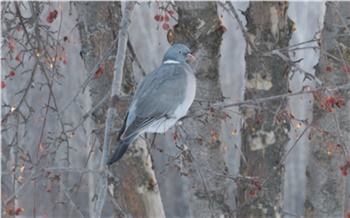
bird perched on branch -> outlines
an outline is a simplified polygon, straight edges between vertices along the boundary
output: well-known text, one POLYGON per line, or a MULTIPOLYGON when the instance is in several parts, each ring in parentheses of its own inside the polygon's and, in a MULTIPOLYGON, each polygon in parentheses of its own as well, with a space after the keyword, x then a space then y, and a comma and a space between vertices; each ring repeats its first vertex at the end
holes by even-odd
POLYGON ((110 165, 118 161, 126 151, 130 144, 141 134, 146 132, 161 133, 165 132, 177 122, 181 118, 185 116, 194 99, 196 90, 196 83, 194 74, 191 67, 185 62, 189 60, 195 60, 195 57, 190 53, 190 49, 186 46, 182 44, 174 44, 168 49, 163 58, 161 66, 156 69, 147 75, 138 86, 117 139, 117 147, 114 153, 110 158, 106 165, 110 165))

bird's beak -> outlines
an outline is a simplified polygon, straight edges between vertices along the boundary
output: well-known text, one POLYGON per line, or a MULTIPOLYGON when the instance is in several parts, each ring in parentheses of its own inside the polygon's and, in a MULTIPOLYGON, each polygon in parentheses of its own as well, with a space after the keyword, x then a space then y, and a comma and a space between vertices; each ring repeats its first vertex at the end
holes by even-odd
POLYGON ((195 56, 194 56, 191 54, 187 54, 187 57, 192 60, 194 60, 192 61, 196 60, 195 56))

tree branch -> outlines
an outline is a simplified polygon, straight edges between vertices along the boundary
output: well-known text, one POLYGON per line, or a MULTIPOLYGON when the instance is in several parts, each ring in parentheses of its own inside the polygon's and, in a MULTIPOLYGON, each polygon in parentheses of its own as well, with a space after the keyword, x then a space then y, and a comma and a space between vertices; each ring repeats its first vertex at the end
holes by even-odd
POLYGON ((100 165, 100 170, 105 171, 101 181, 101 186, 96 204, 94 217, 100 217, 103 205, 105 200, 107 189, 108 182, 107 181, 107 173, 106 166, 108 159, 109 150, 109 146, 111 134, 110 133, 113 127, 114 115, 116 112, 116 102, 112 102, 116 99, 117 101, 120 91, 123 74, 125 55, 127 47, 128 35, 128 30, 129 18, 134 6, 137 3, 135 1, 127 3, 127 4, 123 12, 120 31, 119 32, 118 48, 117 53, 115 65, 115 69, 111 93, 111 104, 107 111, 107 115, 105 131, 104 137, 103 150, 102 157, 100 165))
POLYGON ((15 192, 4 201, 2 203, 2 208, 4 208, 9 202, 13 200, 19 192, 20 191, 30 182, 38 177, 41 174, 35 174, 33 173, 25 182, 21 184, 21 186, 17 188, 15 192))
POLYGON ((330 86, 324 86, 316 88, 312 90, 302 90, 298 92, 293 93, 289 93, 278 95, 267 97, 255 99, 251 99, 239 102, 232 103, 218 102, 211 105, 210 108, 204 108, 192 114, 187 115, 183 117, 178 121, 181 121, 190 118, 198 117, 210 112, 211 109, 216 109, 214 110, 233 107, 239 107, 246 106, 246 107, 266 102, 282 100, 282 99, 286 99, 290 97, 295 96, 306 94, 312 94, 317 91, 332 90, 346 90, 350 89, 350 83, 345 84, 330 86))
POLYGON ((128 40, 127 45, 130 52, 139 68, 143 76, 146 76, 146 73, 143 67, 141 62, 136 54, 136 52, 134 50, 133 46, 130 41, 131 40, 128 40))
POLYGON ((220 2, 218 3, 236 20, 242 32, 243 36, 245 40, 249 45, 253 51, 253 53, 258 59, 262 64, 262 66, 266 72, 270 72, 264 61, 260 58, 261 53, 256 47, 250 39, 248 34, 243 25, 242 21, 240 20, 238 15, 231 1, 226 1, 226 2, 225 4, 224 4, 220 2), (230 9, 229 11, 225 6, 226 3, 229 7, 230 9), (232 14, 229 12, 230 11, 232 12, 232 14))

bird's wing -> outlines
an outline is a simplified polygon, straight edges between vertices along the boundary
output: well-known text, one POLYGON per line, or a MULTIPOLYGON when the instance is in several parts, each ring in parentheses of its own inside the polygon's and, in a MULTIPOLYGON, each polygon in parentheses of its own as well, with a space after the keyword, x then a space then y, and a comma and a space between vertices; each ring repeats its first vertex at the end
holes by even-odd
POLYGON ((137 89, 126 120, 125 130, 121 136, 121 138, 125 139, 134 134, 140 132, 155 122, 161 119, 167 119, 167 117, 172 115, 177 108, 185 99, 187 84, 187 71, 191 70, 188 66, 182 65, 163 65, 145 77, 137 89))

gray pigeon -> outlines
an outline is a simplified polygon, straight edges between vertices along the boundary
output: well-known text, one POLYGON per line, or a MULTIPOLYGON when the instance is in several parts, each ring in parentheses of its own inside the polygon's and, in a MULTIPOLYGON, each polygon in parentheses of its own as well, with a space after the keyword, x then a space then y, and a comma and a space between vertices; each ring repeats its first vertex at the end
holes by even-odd
POLYGON ((182 44, 173 44, 168 50, 164 56, 161 66, 156 69, 147 75, 138 86, 135 94, 117 139, 117 147, 113 155, 106 165, 110 165, 118 161, 123 155, 131 143, 141 134, 146 132, 161 133, 165 132, 177 122, 181 118, 185 116, 194 99, 196 90, 196 84, 195 77, 192 70, 186 61, 191 60, 195 60, 195 57, 190 53, 190 49, 186 46, 182 44))

